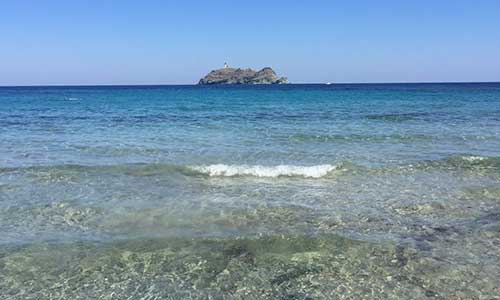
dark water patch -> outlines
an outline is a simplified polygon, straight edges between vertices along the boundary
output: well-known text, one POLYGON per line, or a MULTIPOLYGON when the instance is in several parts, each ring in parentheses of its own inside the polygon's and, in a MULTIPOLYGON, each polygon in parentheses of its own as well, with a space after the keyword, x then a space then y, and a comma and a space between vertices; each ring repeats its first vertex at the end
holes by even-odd
POLYGON ((378 114, 374 114, 368 115, 363 118, 369 120, 392 123, 400 123, 414 121, 418 122, 433 123, 453 122, 453 124, 477 121, 480 118, 486 120, 489 118, 483 114, 479 114, 476 116, 472 114, 461 113, 439 112, 417 112, 413 113, 400 113, 378 114))
POLYGON ((99 146, 79 145, 75 145, 74 148, 80 151, 112 156, 118 156, 139 155, 143 154, 148 155, 156 155, 161 154, 167 151, 160 148, 149 148, 137 146, 136 147, 130 146, 116 147, 118 146, 99 146))
POLYGON ((366 119, 378 121, 395 122, 401 122, 415 120, 422 120, 431 117, 435 115, 435 113, 425 112, 415 112, 413 113, 400 113, 378 114, 372 114, 365 116, 366 119))
MULTIPOLYGON (((500 172, 500 157, 488 156, 460 155, 452 155, 441 159, 431 160, 425 160, 396 164, 391 164, 380 167, 378 166, 363 169, 366 174, 402 173, 429 172, 439 171, 448 172, 462 172, 462 174, 494 175, 500 172)), ((359 169, 362 170, 363 166, 353 167, 353 170, 359 169)))
POLYGON ((468 200, 477 202, 482 201, 490 201, 496 203, 500 203, 500 184, 498 185, 483 186, 475 187, 470 187, 465 189, 462 197, 468 200))
POLYGON ((71 117, 70 118, 70 119, 78 121, 83 120, 89 120, 96 119, 95 117, 89 116, 73 116, 71 117))
POLYGON ((0 167, 0 175, 6 173, 8 173, 17 172, 17 171, 25 169, 25 168, 8 167, 0 167))
POLYGON ((32 124, 32 122, 25 121, 13 120, 6 119, 4 120, 0 120, 0 124, 1 128, 2 128, 6 129, 6 127, 13 126, 27 126, 32 124))
POLYGON ((493 224, 500 224, 500 209, 497 209, 497 211, 488 212, 488 213, 476 219, 474 223, 478 226, 481 226, 493 224))
POLYGON ((455 169, 468 170, 481 170, 500 171, 500 157, 472 156, 474 155, 455 155, 444 159, 424 162, 418 164, 421 168, 425 169, 432 168, 447 169, 451 170, 455 169))
POLYGON ((371 135, 357 134, 294 134, 287 136, 277 136, 277 138, 289 140, 295 142, 409 142, 430 141, 438 139, 438 137, 428 135, 420 134, 414 134, 410 135, 402 134, 391 134, 385 135, 375 134, 371 135))
POLYGON ((107 173, 117 175, 121 174, 133 176, 150 176, 169 173, 179 173, 187 175, 192 175, 201 174, 187 167, 167 164, 142 164, 107 165, 84 165, 68 164, 49 166, 36 166, 24 167, 0 168, 0 173, 14 172, 26 174, 32 176, 38 176, 57 179, 60 176, 75 174, 107 173))

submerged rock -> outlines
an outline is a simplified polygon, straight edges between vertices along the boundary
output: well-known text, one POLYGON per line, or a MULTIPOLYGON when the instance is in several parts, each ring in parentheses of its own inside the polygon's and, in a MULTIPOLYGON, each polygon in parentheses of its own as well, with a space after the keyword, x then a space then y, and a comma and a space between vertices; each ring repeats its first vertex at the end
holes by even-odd
POLYGON ((493 246, 475 243, 466 236, 456 242, 458 247, 467 247, 467 255, 463 257, 447 239, 446 249, 429 252, 420 250, 411 243, 379 242, 362 241, 335 234, 314 236, 282 235, 212 238, 172 238, 116 240, 105 243, 86 241, 74 243, 35 243, 20 247, 0 247, 0 295, 7 295, 7 299, 202 299, 319 299, 497 299, 498 293, 498 257, 493 246), (475 254, 484 252, 489 258, 486 264, 478 264, 475 254))
POLYGON ((288 83, 288 79, 285 77, 278 77, 272 68, 266 67, 259 71, 256 71, 251 69, 247 69, 224 67, 224 68, 212 71, 204 77, 200 79, 199 84, 203 85, 216 84, 284 84, 288 83))

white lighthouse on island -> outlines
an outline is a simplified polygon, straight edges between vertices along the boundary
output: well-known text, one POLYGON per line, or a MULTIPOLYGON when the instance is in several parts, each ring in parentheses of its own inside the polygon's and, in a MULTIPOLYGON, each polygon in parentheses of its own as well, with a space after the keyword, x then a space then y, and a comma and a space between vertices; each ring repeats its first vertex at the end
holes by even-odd
POLYGON ((230 68, 229 67, 229 66, 226 61, 224 64, 224 69, 230 68))

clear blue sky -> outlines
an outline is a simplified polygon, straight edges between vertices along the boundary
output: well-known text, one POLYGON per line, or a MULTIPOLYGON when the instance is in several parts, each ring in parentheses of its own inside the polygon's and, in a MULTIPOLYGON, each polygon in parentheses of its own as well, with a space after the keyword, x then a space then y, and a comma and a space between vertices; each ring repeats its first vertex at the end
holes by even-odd
POLYGON ((258 1, 206 1, 28 1, 20 0, 0 2, 0 85, 67 84, 163 84, 194 83, 209 70, 221 67, 225 61, 234 66, 259 68, 270 65, 281 75, 287 75, 292 82, 409 82, 436 81, 500 81, 500 1, 463 0, 379 1, 258 1))

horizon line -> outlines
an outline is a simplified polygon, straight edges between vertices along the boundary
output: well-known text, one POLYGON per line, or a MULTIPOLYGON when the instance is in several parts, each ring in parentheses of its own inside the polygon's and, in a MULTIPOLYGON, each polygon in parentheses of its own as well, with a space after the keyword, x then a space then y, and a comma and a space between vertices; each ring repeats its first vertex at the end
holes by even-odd
POLYGON ((0 88, 31 87, 114 87, 149 86, 225 86, 276 86, 299 85, 354 85, 387 84, 483 84, 500 83, 500 81, 436 81, 406 82, 402 81, 400 82, 397 81, 393 82, 322 82, 310 83, 302 82, 283 84, 258 84, 254 85, 248 84, 222 84, 202 85, 195 83, 162 83, 154 84, 156 83, 140 84, 37 84, 15 85, 0 85, 0 88))

